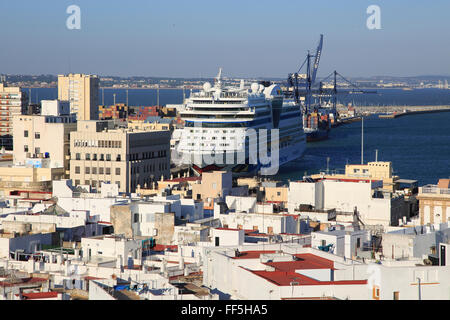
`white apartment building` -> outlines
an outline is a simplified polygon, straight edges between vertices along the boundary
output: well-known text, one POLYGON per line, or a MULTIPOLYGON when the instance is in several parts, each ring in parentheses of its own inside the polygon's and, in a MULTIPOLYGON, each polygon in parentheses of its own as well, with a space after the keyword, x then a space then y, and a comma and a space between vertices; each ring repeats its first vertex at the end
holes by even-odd
POLYGON ((385 226, 394 225, 398 225, 399 222, 407 213, 403 196, 393 195, 379 191, 384 182, 377 180, 355 179, 349 180, 345 179, 333 180, 327 179, 315 182, 290 182, 288 198, 288 208, 290 213, 299 212, 299 205, 310 205, 317 210, 323 210, 336 209, 337 212, 350 213, 354 212, 356 207, 361 220, 368 225, 381 225, 385 226))

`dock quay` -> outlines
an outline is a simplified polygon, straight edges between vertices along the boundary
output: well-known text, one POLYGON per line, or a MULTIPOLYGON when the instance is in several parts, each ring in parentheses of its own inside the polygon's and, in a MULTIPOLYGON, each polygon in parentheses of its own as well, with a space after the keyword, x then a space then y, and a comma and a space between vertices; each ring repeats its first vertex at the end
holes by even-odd
POLYGON ((402 116, 420 114, 442 112, 450 112, 450 105, 441 105, 439 106, 356 106, 354 107, 357 114, 362 115, 369 115, 378 114, 380 118, 391 119, 396 118, 402 116))

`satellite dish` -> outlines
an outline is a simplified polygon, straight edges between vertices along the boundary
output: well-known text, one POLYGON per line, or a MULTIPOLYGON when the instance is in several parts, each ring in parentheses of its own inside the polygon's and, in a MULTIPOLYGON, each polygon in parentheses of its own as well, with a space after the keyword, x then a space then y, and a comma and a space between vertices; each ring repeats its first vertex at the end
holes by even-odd
POLYGON ((251 88, 252 92, 255 93, 257 92, 259 88, 259 84, 257 83, 252 83, 251 88))
POLYGON ((212 86, 211 85, 209 82, 205 82, 203 86, 203 90, 207 92, 210 90, 212 86))

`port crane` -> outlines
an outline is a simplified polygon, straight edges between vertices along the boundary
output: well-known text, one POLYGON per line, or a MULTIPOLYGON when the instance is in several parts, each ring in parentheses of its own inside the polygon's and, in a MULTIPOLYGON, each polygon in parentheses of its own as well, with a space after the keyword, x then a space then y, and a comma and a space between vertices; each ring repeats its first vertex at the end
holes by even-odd
POLYGON ((319 99, 319 105, 321 105, 324 98, 331 98, 332 102, 332 113, 336 114, 337 100, 337 94, 356 94, 377 93, 376 91, 364 90, 359 87, 347 79, 335 70, 329 75, 320 81, 317 88, 313 88, 316 83, 316 79, 323 47, 323 34, 321 34, 315 55, 313 55, 308 51, 307 56, 297 72, 289 74, 287 83, 288 87, 287 95, 292 96, 293 95, 296 102, 301 103, 304 99, 304 114, 312 111, 311 106, 313 99, 319 99), (346 83, 352 89, 348 90, 338 90, 338 77, 346 83), (333 84, 332 88, 327 87, 323 84, 333 76, 333 84), (299 73, 306 66, 306 74, 299 73), (314 58, 314 62, 311 63, 312 58, 314 58), (293 88, 292 91, 288 89, 293 88))

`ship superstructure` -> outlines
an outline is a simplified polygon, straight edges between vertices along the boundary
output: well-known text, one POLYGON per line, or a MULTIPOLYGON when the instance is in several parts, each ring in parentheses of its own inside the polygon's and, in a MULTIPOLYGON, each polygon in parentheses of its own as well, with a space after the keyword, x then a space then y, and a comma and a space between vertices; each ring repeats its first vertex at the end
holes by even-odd
POLYGON ((220 70, 213 86, 208 82, 203 85, 203 90, 191 94, 189 98, 185 100, 185 110, 180 113, 181 118, 186 122, 178 145, 177 151, 182 159, 180 164, 190 164, 197 174, 207 171, 216 170, 231 170, 236 176, 257 173, 265 174, 261 169, 273 164, 267 164, 269 157, 280 166, 302 156, 306 147, 306 138, 302 128, 302 112, 300 106, 293 100, 284 100, 283 92, 279 86, 270 82, 252 83, 250 89, 245 87, 244 80, 239 86, 231 87, 224 86, 221 78, 222 70, 220 70), (261 154, 267 155, 266 159, 261 158, 261 154))

